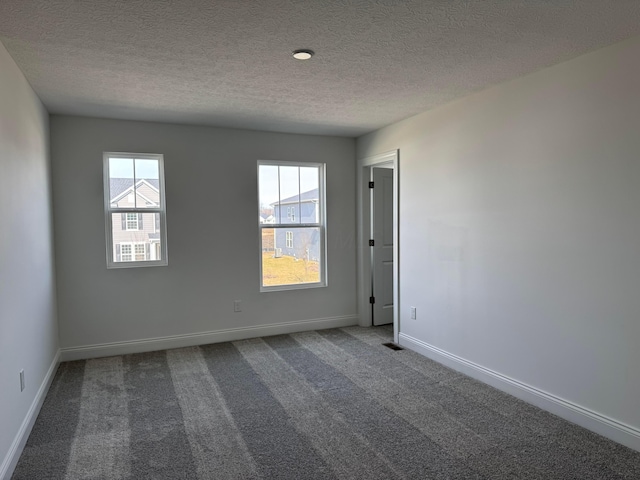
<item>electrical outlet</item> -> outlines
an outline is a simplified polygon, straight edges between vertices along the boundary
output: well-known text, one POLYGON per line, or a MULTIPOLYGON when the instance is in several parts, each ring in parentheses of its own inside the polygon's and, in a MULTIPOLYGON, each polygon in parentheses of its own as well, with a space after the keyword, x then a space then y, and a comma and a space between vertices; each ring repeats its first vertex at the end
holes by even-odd
POLYGON ((20 390, 21 392, 24 391, 25 387, 25 381, 24 370, 20 370, 19 374, 20 380, 20 390))
POLYGON ((241 312, 241 301, 239 300, 234 300, 234 312, 241 312))
POLYGON ((415 319, 414 320, 417 318, 416 307, 411 307, 410 312, 411 310, 411 319, 415 319))

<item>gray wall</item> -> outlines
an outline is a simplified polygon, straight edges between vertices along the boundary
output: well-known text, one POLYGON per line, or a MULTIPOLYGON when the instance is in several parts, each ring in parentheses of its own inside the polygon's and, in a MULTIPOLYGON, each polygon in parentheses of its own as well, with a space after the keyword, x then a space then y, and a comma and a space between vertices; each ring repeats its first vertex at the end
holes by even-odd
POLYGON ((277 323, 355 315, 355 139, 281 134, 238 130, 58 116, 51 116, 51 140, 59 315, 62 348, 262 326, 277 323), (329 286, 325 288, 278 292, 259 293, 259 245, 257 187, 257 163, 258 159, 271 160, 327 162, 328 268, 329 286), (167 207, 169 267, 106 270, 103 202, 102 151, 153 153, 164 153, 167 207), (233 313, 233 302, 242 300, 242 313, 233 313))
POLYGON ((632 427, 640 434, 640 141, 639 129, 640 109, 640 39, 636 38, 496 87, 401 122, 357 139, 358 159, 400 148, 400 330, 407 340, 412 338, 632 427), (410 306, 417 307, 417 320, 410 320, 410 306))
POLYGON ((58 335, 55 312, 49 159, 48 150, 48 115, 41 103, 1 43, 0 46, 0 478, 4 469, 9 468, 7 455, 58 351, 58 335), (23 368, 25 372, 26 390, 20 393, 19 372, 23 368))

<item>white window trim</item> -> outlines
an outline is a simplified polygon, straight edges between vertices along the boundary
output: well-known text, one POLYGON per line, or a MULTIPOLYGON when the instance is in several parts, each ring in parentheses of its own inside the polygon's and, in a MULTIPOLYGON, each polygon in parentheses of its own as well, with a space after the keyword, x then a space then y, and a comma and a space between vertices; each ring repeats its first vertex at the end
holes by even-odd
MULTIPOLYGON (((319 167, 319 174, 318 185, 319 191, 317 223, 309 223, 289 224, 282 222, 282 204, 280 208, 281 223, 267 224, 258 224, 260 241, 259 240, 260 284, 260 292, 282 291, 289 290, 304 289, 324 287, 328 286, 327 263, 327 244, 326 237, 327 233, 326 206, 326 163, 304 162, 277 161, 259 160, 257 164, 258 184, 258 190, 259 190, 259 175, 260 167, 265 165, 280 166, 319 167), (320 235, 320 245, 319 249, 321 258, 319 262, 320 266, 320 282, 315 282, 269 286, 262 285, 263 274, 262 253, 262 228, 279 229, 301 229, 299 228, 314 227, 319 228, 320 235)), ((258 191, 258 213, 260 212, 260 208, 259 191, 258 191)), ((277 222, 277 218, 273 220, 277 222)))
MULTIPOLYGON (((162 266, 168 265, 167 231, 166 212, 166 203, 164 169, 164 158, 162 154, 146 154, 123 152, 104 152, 103 157, 104 199, 106 250, 107 269, 111 269, 162 266), (158 160, 160 204, 155 207, 119 208, 110 204, 109 158, 143 159, 158 160), (160 234, 161 260, 127 261, 116 262, 115 255, 115 246, 113 242, 112 219, 112 214, 120 214, 123 213, 159 213, 161 228, 160 234)), ((140 242, 118 242, 119 244, 128 243, 136 244, 140 242)), ((135 259, 134 246, 131 252, 135 259)))
POLYGON ((286 231, 285 234, 285 242, 286 248, 294 248, 293 245, 293 231, 286 231))

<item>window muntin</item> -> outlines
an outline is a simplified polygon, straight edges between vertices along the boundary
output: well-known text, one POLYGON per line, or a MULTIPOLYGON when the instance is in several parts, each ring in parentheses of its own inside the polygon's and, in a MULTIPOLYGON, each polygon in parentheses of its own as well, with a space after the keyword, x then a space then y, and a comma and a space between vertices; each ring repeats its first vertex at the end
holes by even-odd
POLYGON ((106 152, 104 156, 104 191, 107 256, 107 268, 167 265, 166 226, 164 183, 163 156, 155 154, 127 154, 106 152))
POLYGON ((325 218, 324 164, 259 161, 258 165, 259 191, 259 218, 270 218, 269 223, 259 221, 261 252, 260 256, 261 268, 260 286, 262 291, 326 286, 326 235, 325 218))

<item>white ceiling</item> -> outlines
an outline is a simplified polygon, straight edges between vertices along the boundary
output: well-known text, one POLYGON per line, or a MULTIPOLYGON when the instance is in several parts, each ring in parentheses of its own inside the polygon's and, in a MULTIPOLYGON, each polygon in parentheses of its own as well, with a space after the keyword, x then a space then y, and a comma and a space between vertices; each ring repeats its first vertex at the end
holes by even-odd
POLYGON ((640 1, 636 0, 324 0, 74 0, 0 0, 0 39, 51 113, 234 127, 287 132, 357 136, 473 92, 640 34, 640 1), (317 54, 308 62, 294 61, 290 54, 295 48, 312 48, 317 54))

